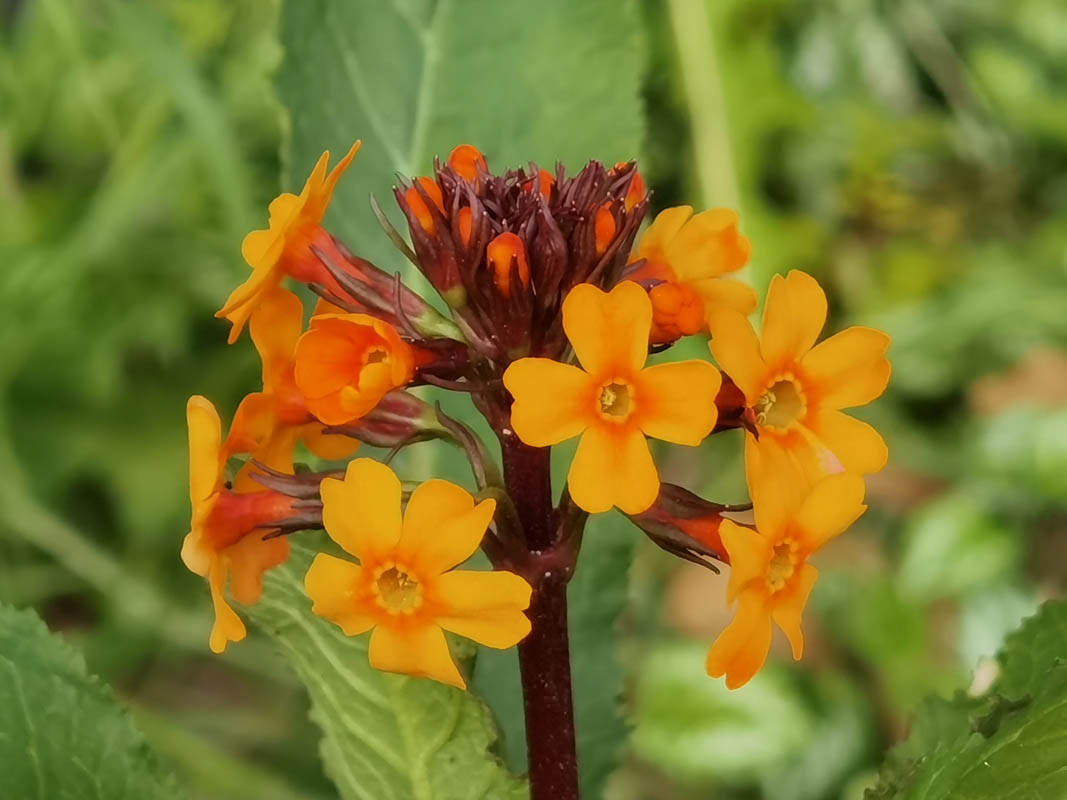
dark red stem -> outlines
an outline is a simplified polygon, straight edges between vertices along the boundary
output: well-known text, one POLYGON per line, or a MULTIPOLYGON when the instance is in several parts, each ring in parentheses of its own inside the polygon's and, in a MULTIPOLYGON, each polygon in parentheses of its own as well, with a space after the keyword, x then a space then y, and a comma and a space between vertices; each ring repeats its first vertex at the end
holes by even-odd
POLYGON ((579 800, 578 770, 572 694, 566 589, 573 563, 572 543, 564 539, 552 501, 549 448, 534 448, 524 445, 509 430, 500 434, 505 482, 522 524, 528 553, 521 561, 526 563, 534 593, 528 613, 532 624, 531 634, 518 646, 524 702, 531 800, 579 800))

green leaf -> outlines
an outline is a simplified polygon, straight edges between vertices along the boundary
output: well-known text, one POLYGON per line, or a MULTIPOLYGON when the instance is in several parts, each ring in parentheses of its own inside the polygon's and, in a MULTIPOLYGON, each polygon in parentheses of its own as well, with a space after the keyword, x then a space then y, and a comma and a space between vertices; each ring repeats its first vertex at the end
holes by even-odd
POLYGON ((1008 638, 999 657, 1000 675, 993 688, 982 697, 970 697, 960 692, 952 700, 928 699, 916 716, 909 739, 893 750, 883 767, 878 785, 865 793, 866 800, 1008 800, 1067 796, 1067 708, 1067 603, 1046 604, 1039 613, 1008 638))
POLYGON ((990 516, 974 492, 957 491, 930 502, 913 519, 908 526, 900 570, 902 590, 910 597, 922 600, 929 600, 961 594, 1013 575, 1020 560, 1020 537, 1017 531, 990 516))
POLYGON ((366 199, 373 192, 385 208, 394 206, 387 194, 398 173, 408 177, 428 172, 436 155, 444 159, 456 144, 471 143, 483 151, 494 169, 523 166, 531 159, 550 169, 558 159, 572 168, 593 157, 609 163, 637 156, 644 126, 639 100, 643 53, 635 0, 543 0, 537 3, 509 0, 473 4, 447 0, 293 0, 284 4, 280 31, 286 54, 278 80, 280 97, 292 117, 288 185, 297 187, 325 148, 337 158, 359 137, 364 147, 336 194, 327 220, 350 248, 385 267, 398 263, 398 256, 380 230, 366 199))
POLYGON ((369 636, 347 637, 336 626, 313 615, 302 581, 314 553, 306 546, 295 546, 287 564, 267 574, 262 602, 248 610, 253 619, 277 642, 310 693, 312 718, 324 733, 321 748, 326 770, 345 800, 519 800, 528 794, 523 783, 509 775, 491 752, 496 736, 487 707, 473 695, 433 681, 382 673, 370 667, 367 654, 369 636))
POLYGON ((0 780, 4 797, 34 800, 175 800, 181 796, 172 778, 165 773, 107 686, 87 672, 82 655, 51 633, 34 613, 0 605, 0 780))
MULTIPOLYGON (((620 659, 617 623, 625 608, 637 529, 619 514, 603 514, 589 519, 574 577, 568 587, 568 617, 577 744, 582 797, 601 798, 607 778, 620 762, 629 727, 622 715, 623 668, 620 659)), ((517 651, 496 651, 481 647, 475 666, 474 688, 486 699, 501 725, 508 763, 514 771, 526 769, 526 740, 517 651)), ((554 466, 565 465, 566 459, 560 458, 554 466)))
POLYGON ((657 766, 661 771, 687 782, 749 782, 800 752, 815 732, 817 721, 792 686, 785 671, 767 665, 742 689, 730 691, 721 680, 709 679, 704 668, 708 644, 697 642, 661 643, 649 654, 640 672, 635 708, 634 748, 639 757, 657 766))

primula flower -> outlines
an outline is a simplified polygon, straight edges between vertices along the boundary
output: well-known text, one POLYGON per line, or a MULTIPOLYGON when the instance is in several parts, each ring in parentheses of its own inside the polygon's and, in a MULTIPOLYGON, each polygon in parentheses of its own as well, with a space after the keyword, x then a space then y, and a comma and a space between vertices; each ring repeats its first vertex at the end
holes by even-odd
POLYGON ((724 306, 746 315, 756 308, 756 296, 752 289, 739 281, 720 277, 741 269, 749 258, 750 242, 737 231, 737 213, 724 209, 713 209, 694 215, 691 206, 679 206, 662 211, 645 232, 631 257, 632 262, 645 261, 625 277, 648 286, 654 309, 652 343, 672 342, 684 335, 691 335, 703 330, 710 311, 724 306))
POLYGON ((808 492, 779 472, 771 470, 748 474, 755 515, 755 530, 724 519, 718 530, 732 566, 727 591, 727 603, 738 602, 735 618, 712 645, 707 658, 707 673, 712 677, 726 676, 726 686, 732 690, 746 684, 765 662, 772 636, 772 621, 787 635, 794 659, 800 660, 803 650, 801 616, 818 573, 807 558, 829 540, 843 532, 865 511, 863 478, 849 472, 824 478, 808 492))
POLYGON ((295 381, 311 414, 329 426, 342 425, 365 416, 378 404, 387 392, 407 384, 414 374, 416 354, 411 345, 401 339, 395 328, 383 321, 365 314, 327 314, 311 318, 310 329, 300 337, 296 345, 295 381))
POLYGON ((293 499, 272 491, 231 491, 224 486, 224 466, 228 453, 222 446, 221 423, 215 407, 202 396, 192 396, 187 405, 189 452, 190 496, 192 508, 191 532, 185 537, 181 553, 183 561, 191 571, 208 579, 216 618, 210 637, 210 650, 220 654, 229 642, 245 638, 245 626, 225 599, 224 590, 228 577, 233 595, 242 605, 258 602, 262 589, 262 576, 265 571, 285 561, 290 548, 285 538, 264 539, 272 521, 279 521, 291 515, 293 499))
POLYGON ((751 431, 746 436, 746 464, 759 452, 772 450, 782 454, 812 482, 825 474, 846 471, 868 474, 880 471, 888 459, 888 450, 882 437, 869 425, 845 414, 840 410, 863 405, 882 395, 892 370, 885 356, 890 338, 883 332, 868 327, 851 327, 815 345, 826 319, 827 305, 824 291, 810 275, 794 270, 787 277, 775 276, 768 290, 759 340, 747 319, 737 311, 721 310, 712 314, 710 348, 719 364, 745 395, 747 405, 753 409, 758 438, 751 431))
POLYGON ((340 626, 346 635, 354 636, 373 629, 369 644, 370 665, 381 670, 431 678, 463 689, 466 684, 450 654, 443 631, 449 631, 501 650, 515 645, 530 632, 530 623, 524 613, 531 598, 531 587, 523 578, 508 572, 454 570, 477 550, 494 514, 495 500, 478 502, 462 488, 443 480, 429 480, 416 488, 401 516, 402 486, 395 474, 385 465, 361 457, 348 466, 344 480, 326 479, 321 484, 324 525, 332 540, 360 561, 359 565, 327 554, 317 555, 306 576, 305 589, 313 601, 312 612, 340 626))
POLYGON ((324 433, 324 424, 313 417, 295 379, 295 350, 303 328, 303 306, 297 295, 278 287, 264 294, 249 323, 251 337, 261 358, 263 391, 247 395, 238 406, 227 442, 227 450, 231 454, 248 452, 257 461, 275 470, 292 473, 293 451, 297 440, 302 438, 308 449, 320 457, 330 460, 343 458, 355 451, 359 443, 345 436, 324 433))
POLYGON ((603 512, 615 505, 629 515, 645 511, 655 500, 661 484, 645 436, 695 447, 712 431, 717 419, 715 399, 722 377, 708 362, 693 360, 645 367, 653 309, 646 293, 636 284, 626 280, 607 293, 590 284, 581 284, 570 291, 562 306, 563 327, 582 368, 543 358, 522 358, 509 365, 502 380, 514 399, 511 415, 512 428, 524 443, 537 447, 551 446, 578 435, 582 436, 567 479, 571 496, 578 506, 590 512, 603 512))
POLYGON ((362 144, 358 140, 343 159, 327 175, 328 151, 323 153, 306 182, 300 194, 282 193, 269 204, 269 229, 253 231, 246 236, 242 244, 242 255, 253 271, 247 280, 233 291, 215 317, 227 318, 232 324, 229 339, 230 344, 236 341, 255 307, 264 293, 278 286, 286 273, 300 281, 321 283, 337 292, 336 283, 310 249, 313 244, 329 254, 339 263, 344 260, 336 250, 332 239, 320 225, 338 180, 362 144))

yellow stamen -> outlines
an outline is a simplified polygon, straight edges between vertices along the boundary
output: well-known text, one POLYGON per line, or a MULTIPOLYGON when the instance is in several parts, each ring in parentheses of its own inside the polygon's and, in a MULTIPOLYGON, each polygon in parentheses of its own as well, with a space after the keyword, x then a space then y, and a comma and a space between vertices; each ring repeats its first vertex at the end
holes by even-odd
POLYGON ((618 379, 602 385, 598 400, 599 410, 603 417, 614 422, 622 422, 633 412, 633 393, 632 386, 627 382, 618 379))
POLYGON ((776 379, 763 393, 754 406, 757 425, 785 430, 791 427, 805 415, 807 408, 806 398, 799 384, 791 375, 787 374, 776 379))
POLYGON ((374 586, 378 604, 392 614, 411 614, 422 605, 422 590, 418 581, 402 566, 394 564, 390 564, 378 570, 374 586))
POLYGON ((771 592, 777 592, 781 590, 792 576, 795 570, 795 544, 789 539, 774 546, 772 556, 767 568, 767 582, 771 592))

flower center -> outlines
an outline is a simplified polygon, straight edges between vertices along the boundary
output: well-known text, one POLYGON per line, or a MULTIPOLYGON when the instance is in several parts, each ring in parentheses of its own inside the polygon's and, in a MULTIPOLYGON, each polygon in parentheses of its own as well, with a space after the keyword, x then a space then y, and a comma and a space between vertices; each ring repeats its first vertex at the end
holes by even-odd
POLYGON ((760 397, 754 407, 757 425, 786 430, 804 416, 807 406, 804 394, 800 386, 793 376, 787 374, 771 384, 760 397))
POLYGON ((633 390, 631 385, 627 382, 618 379, 605 384, 601 388, 598 400, 598 408, 603 417, 614 422, 622 422, 630 415, 633 409, 633 390))
POLYGON ((375 591, 379 605, 383 607, 392 614, 411 614, 422 605, 422 590, 420 584, 404 567, 393 564, 380 569, 374 585, 375 591))
POLYGON ((388 357, 388 353, 386 349, 382 347, 371 347, 365 352, 363 359, 364 364, 374 364, 386 361, 388 357))
POLYGON ((795 545, 791 540, 787 540, 774 546, 772 554, 767 571, 767 583, 772 592, 777 592, 781 590, 792 576, 795 569, 795 545))

